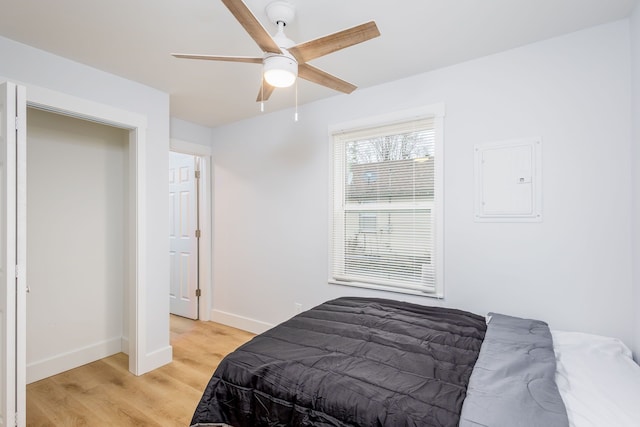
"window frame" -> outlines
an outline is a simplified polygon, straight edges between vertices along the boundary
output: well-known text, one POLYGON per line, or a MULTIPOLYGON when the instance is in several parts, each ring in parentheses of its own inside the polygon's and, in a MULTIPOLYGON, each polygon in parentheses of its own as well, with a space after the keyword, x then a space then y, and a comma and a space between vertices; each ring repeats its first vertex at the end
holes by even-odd
MULTIPOLYGON (((443 181, 444 122, 445 110, 443 102, 421 107, 397 111, 392 113, 358 119, 329 126, 329 181, 329 222, 328 245, 329 251, 328 266, 328 284, 339 285, 436 298, 444 298, 444 216, 443 181), (421 202, 432 210, 434 240, 433 251, 433 263, 435 270, 434 290, 414 289, 409 285, 405 287, 374 283, 370 281, 354 281, 340 280, 333 277, 333 270, 332 266, 334 253, 333 237, 334 217, 334 183, 336 172, 334 153, 337 137, 342 134, 354 132, 407 122, 411 122, 423 119, 432 119, 435 133, 434 148, 434 196, 433 201, 421 202)), ((401 203, 392 209, 402 209, 401 203)), ((374 206, 368 206, 369 210, 374 206)), ((346 209, 341 212, 350 210, 346 209)))

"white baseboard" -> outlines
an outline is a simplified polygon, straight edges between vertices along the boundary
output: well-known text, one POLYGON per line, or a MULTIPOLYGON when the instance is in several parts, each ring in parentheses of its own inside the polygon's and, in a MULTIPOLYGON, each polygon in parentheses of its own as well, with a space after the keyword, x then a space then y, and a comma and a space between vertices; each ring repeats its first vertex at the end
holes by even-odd
POLYGON ((127 337, 122 337, 121 340, 121 350, 124 354, 129 355, 129 341, 127 337))
POLYGON ((147 353, 144 360, 140 361, 142 366, 141 370, 140 375, 149 372, 172 362, 173 352, 172 346, 170 345, 150 353, 147 353))
MULTIPOLYGON (((139 361, 141 367, 139 375, 144 374, 172 362, 173 352, 170 345, 150 353, 149 353, 139 361)), ((121 337, 121 344, 122 352, 129 355, 129 339, 126 337, 121 337)))
POLYGON ((220 323, 257 334, 262 333, 274 327, 275 325, 246 317, 222 311, 214 309, 211 309, 210 320, 214 322, 220 323))
POLYGON ((47 359, 27 364, 26 369, 26 380, 27 384, 40 380, 83 365, 112 355, 121 352, 122 348, 122 337, 117 337, 88 346, 60 354, 47 359))

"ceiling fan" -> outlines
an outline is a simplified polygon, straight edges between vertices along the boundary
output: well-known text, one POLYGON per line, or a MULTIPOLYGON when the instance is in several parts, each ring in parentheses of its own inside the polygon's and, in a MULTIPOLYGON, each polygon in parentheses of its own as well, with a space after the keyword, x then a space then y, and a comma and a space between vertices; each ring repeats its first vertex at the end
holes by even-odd
POLYGON ((263 79, 256 102, 262 102, 268 99, 276 87, 287 87, 292 85, 298 77, 347 94, 356 90, 355 86, 307 63, 311 60, 379 36, 380 33, 374 21, 369 22, 303 43, 297 45, 284 34, 284 27, 294 19, 295 11, 293 5, 285 1, 274 1, 266 7, 267 16, 278 28, 277 32, 272 38, 242 0, 221 0, 258 45, 264 52, 263 57, 222 56, 195 54, 171 54, 177 58, 252 63, 263 64, 263 79))

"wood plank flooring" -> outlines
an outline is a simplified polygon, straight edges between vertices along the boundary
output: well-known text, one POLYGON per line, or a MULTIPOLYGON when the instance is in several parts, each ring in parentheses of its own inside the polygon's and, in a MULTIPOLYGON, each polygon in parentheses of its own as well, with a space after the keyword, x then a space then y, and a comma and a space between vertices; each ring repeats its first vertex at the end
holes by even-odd
POLYGON ((128 373, 128 357, 121 353, 28 385, 27 390, 27 426, 178 426, 183 427, 188 426, 196 406, 206 385, 217 365, 224 356, 254 336, 250 333, 215 323, 194 321, 171 315, 171 344, 173 348, 173 363, 139 377, 128 373))

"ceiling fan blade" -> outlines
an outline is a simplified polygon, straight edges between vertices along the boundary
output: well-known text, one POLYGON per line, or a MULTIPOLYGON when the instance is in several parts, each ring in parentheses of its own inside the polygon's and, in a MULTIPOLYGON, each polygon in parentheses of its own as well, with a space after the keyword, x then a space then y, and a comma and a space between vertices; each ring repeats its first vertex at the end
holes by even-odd
POLYGON ((375 22, 371 21, 363 24, 294 46, 287 50, 297 59, 299 63, 303 63, 353 45, 358 44, 376 37, 380 36, 380 33, 375 22))
POLYGON ((299 64, 298 69, 298 76, 304 79, 341 92, 349 94, 354 91, 357 87, 354 85, 338 78, 319 69, 308 64, 299 64))
POLYGON ((263 62, 263 58, 253 57, 229 56, 203 55, 205 54, 186 54, 172 53, 171 55, 177 58, 186 59, 208 60, 221 61, 233 62, 254 63, 259 63, 259 64, 263 62))
POLYGON ((275 87, 266 82, 267 81, 263 79, 262 85, 259 91, 256 101, 257 102, 267 101, 275 89, 275 87))
POLYGON ((253 39, 260 47, 263 51, 273 53, 282 53, 280 49, 270 35, 242 0, 221 0, 253 39))

